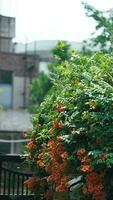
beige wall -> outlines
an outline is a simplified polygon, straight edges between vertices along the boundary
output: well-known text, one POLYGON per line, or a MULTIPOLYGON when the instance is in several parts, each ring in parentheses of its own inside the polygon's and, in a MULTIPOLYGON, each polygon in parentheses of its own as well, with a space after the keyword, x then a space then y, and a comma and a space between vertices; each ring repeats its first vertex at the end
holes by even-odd
POLYGON ((25 99, 25 104, 29 103, 28 102, 28 90, 29 82, 29 78, 25 78, 27 79, 25 81, 24 77, 20 77, 14 76, 13 79, 13 109, 17 109, 25 107, 24 106, 24 101, 25 99), (25 93, 24 95, 24 88, 26 88, 25 93), (24 96, 25 94, 25 98, 24 100, 24 96))
POLYGON ((13 44, 11 39, 5 38, 0 38, 0 51, 3 52, 13 52, 14 50, 14 44, 13 44))

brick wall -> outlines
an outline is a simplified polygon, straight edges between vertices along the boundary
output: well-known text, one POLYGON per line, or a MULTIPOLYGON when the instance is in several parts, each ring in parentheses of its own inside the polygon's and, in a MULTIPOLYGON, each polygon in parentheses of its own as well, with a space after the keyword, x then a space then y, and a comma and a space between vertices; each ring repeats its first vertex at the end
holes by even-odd
POLYGON ((28 78, 32 72, 32 76, 35 76, 38 72, 39 64, 39 60, 38 56, 36 57, 35 57, 32 55, 27 55, 27 57, 23 54, 7 53, 1 53, 0 51, 0 69, 5 70, 9 70, 13 72, 15 76, 25 76, 25 74, 28 78))

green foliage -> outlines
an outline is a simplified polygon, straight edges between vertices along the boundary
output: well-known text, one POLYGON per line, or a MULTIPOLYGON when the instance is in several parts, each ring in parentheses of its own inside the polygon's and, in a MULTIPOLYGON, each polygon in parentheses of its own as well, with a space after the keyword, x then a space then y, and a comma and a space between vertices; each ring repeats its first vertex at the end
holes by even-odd
POLYGON ((42 73, 39 74, 38 77, 34 78, 31 85, 30 86, 30 94, 29 109, 30 111, 35 113, 40 104, 44 99, 47 93, 51 86, 51 83, 49 79, 48 75, 47 75, 42 72, 42 73))
POLYGON ((70 45, 65 41, 58 41, 57 45, 53 49, 52 51, 54 60, 48 67, 51 73, 55 73, 55 74, 57 73, 57 69, 60 64, 65 61, 68 61, 70 59, 71 55, 70 45))
POLYGON ((52 51, 53 54, 55 58, 58 62, 59 63, 63 62, 61 61, 69 60, 70 56, 69 49, 70 51, 70 45, 66 43, 68 42, 63 41, 59 41, 56 46, 52 51))
POLYGON ((63 41, 59 41, 56 46, 52 51, 54 59, 54 60, 51 64, 50 63, 48 67, 49 71, 49 74, 40 73, 38 76, 39 77, 34 78, 31 85, 30 86, 30 96, 29 107, 29 111, 35 113, 37 109, 46 96, 50 89, 53 84, 52 83, 53 77, 55 77, 57 73, 57 69, 59 64, 64 61, 67 60, 69 60, 71 55, 70 50, 70 45, 63 41))
POLYGON ((113 49, 113 9, 111 9, 105 12, 100 11, 91 6, 86 3, 83 3, 84 7, 85 7, 87 16, 93 18, 95 20, 96 24, 96 35, 98 36, 94 36, 94 37, 91 41, 90 45, 97 46, 104 52, 111 52, 113 49))
MULTIPOLYGON (((81 170, 81 168, 90 165, 95 173, 99 174, 104 176, 102 183, 108 199, 112 193, 112 187, 113 183, 110 172, 113 168, 113 56, 99 52, 89 58, 80 54, 74 52, 68 61, 65 60, 58 65, 57 72, 51 92, 46 98, 39 108, 37 114, 32 118, 33 130, 29 132, 29 137, 34 139, 37 146, 37 149, 27 148, 26 150, 31 156, 28 160, 34 168, 35 175, 47 179, 51 174, 47 173, 44 166, 42 169, 37 163, 40 154, 44 156, 41 161, 45 166, 51 163, 51 155, 49 154, 50 150, 48 146, 48 141, 57 141, 58 136, 60 137, 62 146, 68 154, 67 162, 69 166, 69 170, 65 173, 71 178, 82 174, 84 178, 84 187, 86 183, 86 178, 89 172, 81 170), (90 163, 83 163, 77 155, 77 152, 81 149, 85 149, 85 156, 90 157, 90 163), (55 122, 60 122, 61 127, 55 127, 55 122), (58 110, 58 106, 61 106, 62 110, 58 110), (50 132, 52 128, 53 132, 50 132)), ((81 199, 95 199, 93 192, 89 194, 85 194, 80 190, 81 199)), ((52 188, 54 189, 55 183, 49 183, 52 188)), ((59 165, 63 161, 60 160, 59 165)), ((57 170, 55 167, 56 172, 57 174, 57 170)))

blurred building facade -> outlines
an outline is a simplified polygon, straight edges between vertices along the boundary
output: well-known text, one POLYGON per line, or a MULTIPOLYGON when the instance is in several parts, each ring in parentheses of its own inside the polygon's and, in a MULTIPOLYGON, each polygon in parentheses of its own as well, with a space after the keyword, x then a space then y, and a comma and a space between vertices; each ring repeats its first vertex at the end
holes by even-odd
POLYGON ((0 15, 0 104, 6 109, 16 109, 25 108, 27 105, 29 97, 28 90, 29 84, 32 78, 38 73, 39 63, 39 59, 38 55, 28 53, 26 50, 24 52, 20 53, 16 53, 15 50, 15 45, 12 41, 12 40, 15 36, 15 18, 13 17, 8 17, 0 15))

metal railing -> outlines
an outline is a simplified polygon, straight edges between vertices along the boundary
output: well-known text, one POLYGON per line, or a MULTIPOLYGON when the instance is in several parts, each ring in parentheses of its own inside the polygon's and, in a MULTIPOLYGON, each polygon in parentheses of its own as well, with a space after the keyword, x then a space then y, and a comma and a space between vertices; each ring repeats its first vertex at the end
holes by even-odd
POLYGON ((26 172, 24 174, 24 169, 20 171, 19 172, 19 167, 25 160, 26 159, 19 155, 12 155, 0 154, 0 199, 4 200, 7 199, 16 199, 14 200, 20 199, 18 200, 28 199, 33 200, 33 195, 30 195, 29 190, 28 192, 28 187, 24 184, 25 180, 32 176, 32 173, 26 172), (12 168, 12 164, 16 163, 18 167, 13 166, 12 168))

